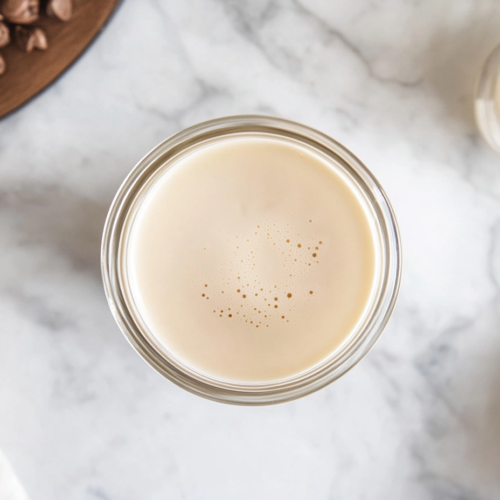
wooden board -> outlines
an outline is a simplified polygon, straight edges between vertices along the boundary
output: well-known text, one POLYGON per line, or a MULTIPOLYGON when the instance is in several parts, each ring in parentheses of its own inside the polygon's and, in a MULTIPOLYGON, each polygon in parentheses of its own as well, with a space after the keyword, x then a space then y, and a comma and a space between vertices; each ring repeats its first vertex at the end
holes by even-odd
POLYGON ((40 19, 32 25, 41 27, 46 31, 50 47, 45 51, 34 51, 29 54, 22 52, 12 40, 10 45, 0 50, 6 61, 7 67, 6 73, 0 77, 0 118, 12 111, 40 92, 74 62, 99 32, 116 7, 120 0, 73 0, 73 17, 65 23, 53 18, 48 18, 45 13, 41 13, 40 19))

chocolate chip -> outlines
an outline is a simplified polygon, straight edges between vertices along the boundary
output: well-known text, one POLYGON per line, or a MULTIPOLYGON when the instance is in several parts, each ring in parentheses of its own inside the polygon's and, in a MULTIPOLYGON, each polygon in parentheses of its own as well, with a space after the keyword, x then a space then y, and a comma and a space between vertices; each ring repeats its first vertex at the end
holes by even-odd
POLYGON ((71 18, 72 14, 72 0, 49 0, 46 11, 49 17, 55 17, 62 21, 67 21, 71 18))
POLYGON ((30 24, 36 21, 39 17, 39 0, 4 0, 1 4, 0 10, 7 21, 18 24, 30 24))
POLYGON ((48 43, 47 38, 44 31, 40 28, 36 27, 30 27, 16 26, 15 30, 15 34, 16 42, 20 49, 28 53, 32 52, 34 49, 45 50, 48 48, 48 43))
POLYGON ((34 29, 35 41, 35 48, 39 50, 46 50, 48 47, 48 42, 46 34, 44 30, 40 28, 36 28, 34 29))
POLYGON ((0 48, 5 46, 9 44, 11 40, 10 37, 10 33, 8 28, 6 24, 5 23, 0 21, 0 48))

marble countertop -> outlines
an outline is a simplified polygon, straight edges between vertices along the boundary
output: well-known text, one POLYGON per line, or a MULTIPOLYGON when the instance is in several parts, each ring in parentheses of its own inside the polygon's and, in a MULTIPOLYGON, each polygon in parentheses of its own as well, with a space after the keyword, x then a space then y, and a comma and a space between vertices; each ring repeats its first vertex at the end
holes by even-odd
POLYGON ((489 150, 474 128, 472 100, 474 84, 485 56, 500 40, 500 6, 497 0, 457 1, 199 0, 126 0, 92 48, 54 85, 22 109, 0 120, 0 443, 33 500, 285 499, 348 500, 496 500, 500 493, 500 157, 489 150), (405 261, 402 289, 394 317, 377 346, 359 366, 331 386, 304 399, 272 407, 244 408, 211 403, 186 393, 156 374, 133 352, 114 323, 103 295, 99 265, 99 242, 106 211, 119 184, 137 160, 162 139, 193 123, 220 116, 243 113, 264 113, 300 121, 332 135, 359 156, 382 182, 393 204, 401 227, 405 261))

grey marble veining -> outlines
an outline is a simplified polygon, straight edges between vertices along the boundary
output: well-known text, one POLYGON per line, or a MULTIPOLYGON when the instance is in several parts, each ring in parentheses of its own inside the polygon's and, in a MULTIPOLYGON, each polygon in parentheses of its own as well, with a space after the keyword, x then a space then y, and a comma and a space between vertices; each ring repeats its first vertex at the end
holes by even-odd
POLYGON ((483 59, 500 40, 500 5, 497 0, 456 1, 224 0, 126 0, 102 35, 74 67, 38 98, 0 123, 0 442, 32 499, 111 500, 208 499, 495 500, 500 497, 500 159, 478 137, 473 121, 472 93, 483 59), (342 141, 372 169, 390 196, 400 223, 404 247, 404 275, 400 299, 388 329, 371 354, 341 380, 314 395, 289 404, 263 408, 230 407, 205 401, 183 392, 149 369, 122 338, 107 308, 100 281, 99 248, 101 230, 109 203, 122 179, 139 158, 168 135, 202 120, 236 113, 266 113, 307 123, 342 141))

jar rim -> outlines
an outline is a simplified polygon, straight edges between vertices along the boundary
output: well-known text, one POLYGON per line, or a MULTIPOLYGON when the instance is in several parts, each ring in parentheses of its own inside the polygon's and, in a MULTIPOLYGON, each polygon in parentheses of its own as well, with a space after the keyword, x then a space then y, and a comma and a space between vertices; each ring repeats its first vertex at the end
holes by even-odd
POLYGON ((251 405, 271 404, 293 400, 318 390, 343 375, 362 359, 376 343, 391 316, 398 294, 401 277, 401 245, 399 231, 392 207, 385 193, 373 175, 356 156, 340 143, 320 132, 304 125, 283 119, 258 115, 240 115, 220 118, 198 124, 183 130, 160 143, 141 159, 124 180, 111 205, 104 227, 101 250, 101 265, 105 294, 112 313, 120 329, 133 348, 152 368, 179 386, 195 394, 213 400, 230 404, 251 405), (133 314, 123 285, 120 258, 120 248, 128 216, 134 203, 148 179, 170 159, 196 144, 215 138, 222 138, 237 134, 257 132, 295 140, 324 154, 348 171, 359 189, 366 195, 367 201, 374 213, 382 246, 383 263, 376 302, 360 333, 347 344, 318 365, 287 379, 265 383, 246 383, 228 382, 212 378, 188 367, 175 358, 167 358, 148 336, 133 314))
POLYGON ((474 108, 476 123, 479 130, 485 140, 494 151, 500 154, 500 117, 499 106, 495 103, 499 99, 500 89, 500 44, 494 48, 485 61, 478 79, 476 85, 474 100, 474 108))

